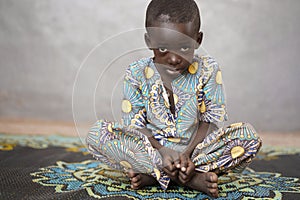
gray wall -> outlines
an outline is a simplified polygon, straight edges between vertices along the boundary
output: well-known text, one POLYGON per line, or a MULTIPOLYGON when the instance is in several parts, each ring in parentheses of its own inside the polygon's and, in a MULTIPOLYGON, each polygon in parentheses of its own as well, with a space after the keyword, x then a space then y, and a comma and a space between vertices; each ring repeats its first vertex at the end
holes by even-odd
MULTIPOLYGON (((134 30, 138 28, 143 28, 145 8, 149 1, 135 0, 126 1, 106 0, 81 1, 69 0, 41 1, 35 0, 0 0, 0 118, 27 118, 32 119, 73 121, 72 106, 72 93, 74 88, 73 107, 77 122, 92 122, 97 118, 111 118, 110 105, 116 105, 119 93, 120 78, 124 68, 132 61, 142 56, 152 55, 145 47, 143 43, 143 30, 134 30), (87 57, 88 53, 97 45, 100 45, 87 57)), ((202 29, 205 35, 203 46, 206 51, 217 59, 223 70, 223 78, 226 85, 228 107, 230 122, 245 121, 252 123, 259 131, 300 131, 300 115, 298 102, 300 102, 299 79, 300 71, 298 61, 300 49, 300 29, 299 25, 300 13, 300 0, 254 0, 250 1, 222 0, 214 1, 200 0, 203 24, 202 29)))

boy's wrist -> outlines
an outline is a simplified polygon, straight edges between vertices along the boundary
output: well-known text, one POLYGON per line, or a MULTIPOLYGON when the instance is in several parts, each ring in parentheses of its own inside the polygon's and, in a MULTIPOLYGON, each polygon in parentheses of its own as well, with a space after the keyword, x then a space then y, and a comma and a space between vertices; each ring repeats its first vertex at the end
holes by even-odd
POLYGON ((192 153, 192 151, 188 149, 181 154, 184 154, 188 157, 190 158, 192 153))
POLYGON ((155 136, 150 136, 152 137, 148 137, 149 140, 153 148, 157 149, 158 151, 163 147, 165 147, 159 143, 154 137, 155 136))

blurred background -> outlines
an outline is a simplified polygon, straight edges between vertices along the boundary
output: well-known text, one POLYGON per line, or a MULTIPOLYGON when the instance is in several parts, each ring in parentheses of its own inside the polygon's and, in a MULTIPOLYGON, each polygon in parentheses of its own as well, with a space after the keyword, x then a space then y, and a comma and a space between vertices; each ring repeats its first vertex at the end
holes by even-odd
MULTIPOLYGON (((145 11, 149 1, 143 0, 131 0, 127 1, 115 0, 52 0, 48 1, 28 0, 19 1, 15 0, 0 0, 0 118, 2 122, 2 130, 9 126, 11 121, 41 121, 54 123, 67 123, 72 124, 74 116, 77 123, 92 124, 98 118, 111 117, 110 109, 119 94, 117 87, 120 83, 120 75, 129 63, 143 56, 151 56, 151 52, 146 49, 143 40, 143 32, 145 11), (89 54, 98 44, 98 49, 89 54), (127 48, 130 53, 125 54, 127 48)), ((300 12, 300 1, 296 0, 254 0, 250 1, 224 0, 211 1, 207 0, 196 0, 200 6, 202 21, 202 30, 204 34, 203 48, 218 61, 223 71, 223 77, 226 87, 227 101, 230 122, 245 121, 253 124, 259 132, 300 132, 300 95, 299 82, 300 70, 298 61, 300 49, 300 28, 299 24, 300 12)))

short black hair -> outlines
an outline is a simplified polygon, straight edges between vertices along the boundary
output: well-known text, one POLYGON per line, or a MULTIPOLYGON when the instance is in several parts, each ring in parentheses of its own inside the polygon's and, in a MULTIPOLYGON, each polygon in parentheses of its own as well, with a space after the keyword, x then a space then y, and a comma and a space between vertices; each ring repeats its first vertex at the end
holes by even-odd
POLYGON ((146 28, 149 27, 153 27, 155 22, 178 23, 184 23, 193 22, 195 25, 195 30, 198 32, 200 28, 201 23, 200 18, 200 13, 197 5, 194 0, 152 0, 148 6, 147 8, 146 15, 146 20, 145 24, 146 28))

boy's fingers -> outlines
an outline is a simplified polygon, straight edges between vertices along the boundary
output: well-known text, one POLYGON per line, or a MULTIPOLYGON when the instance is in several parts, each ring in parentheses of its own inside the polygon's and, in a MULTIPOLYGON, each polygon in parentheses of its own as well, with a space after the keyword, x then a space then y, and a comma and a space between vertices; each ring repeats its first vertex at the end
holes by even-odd
POLYGON ((194 169, 192 167, 188 167, 185 173, 185 174, 189 176, 190 175, 194 172, 194 169))
POLYGON ((168 159, 167 157, 164 163, 164 166, 163 167, 167 169, 169 171, 174 171, 174 167, 175 168, 172 162, 172 160, 169 156, 168 159))
POLYGON ((188 176, 183 172, 180 171, 179 173, 179 177, 183 180, 186 180, 188 176))
POLYGON ((178 159, 174 161, 174 165, 176 168, 180 168, 181 164, 180 165, 180 160, 178 159))
POLYGON ((180 163, 181 171, 184 172, 186 171, 187 167, 187 158, 185 154, 181 154, 180 157, 180 163))
POLYGON ((188 182, 189 181, 189 177, 183 172, 180 171, 179 174, 178 179, 179 177, 180 182, 184 184, 188 182))
POLYGON ((167 168, 163 168, 164 172, 168 175, 172 177, 177 177, 178 173, 178 171, 177 170, 171 171, 170 172, 167 168))
POLYGON ((170 164, 164 167, 168 170, 168 171, 173 172, 175 168, 173 165, 174 164, 170 164))
POLYGON ((190 160, 188 162, 188 166, 186 172, 184 172, 188 175, 192 174, 195 170, 195 166, 193 162, 190 160))

